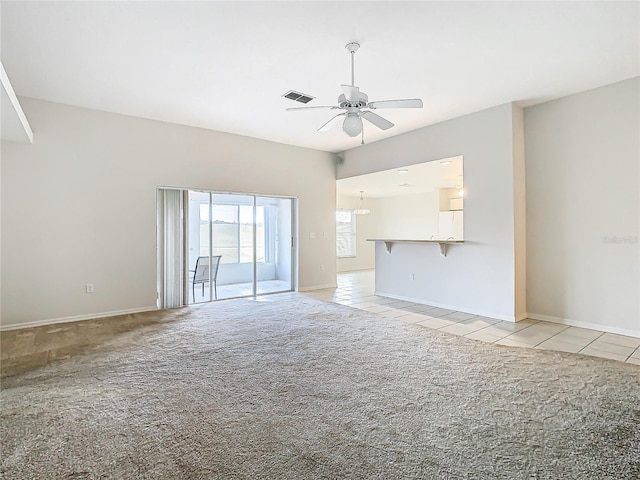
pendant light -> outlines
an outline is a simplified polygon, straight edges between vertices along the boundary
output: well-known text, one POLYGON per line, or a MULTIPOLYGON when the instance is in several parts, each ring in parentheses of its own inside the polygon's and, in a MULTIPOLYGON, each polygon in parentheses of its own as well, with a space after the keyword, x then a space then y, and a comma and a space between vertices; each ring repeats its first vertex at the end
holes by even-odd
POLYGON ((363 129, 362 119, 360 117, 357 113, 348 113, 344 121, 343 126, 343 130, 348 136, 355 137, 362 133, 363 129))
POLYGON ((360 191, 360 208, 357 209, 352 212, 356 215, 365 215, 370 214, 370 210, 365 208, 364 209, 363 200, 363 195, 364 191, 360 191))

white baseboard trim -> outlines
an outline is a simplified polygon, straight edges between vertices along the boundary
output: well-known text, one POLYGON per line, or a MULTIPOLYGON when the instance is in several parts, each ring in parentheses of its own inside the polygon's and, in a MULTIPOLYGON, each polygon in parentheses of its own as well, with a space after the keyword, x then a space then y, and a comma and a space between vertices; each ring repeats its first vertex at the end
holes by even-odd
POLYGON ((634 330, 605 325, 568 319, 552 316, 533 313, 528 313, 527 317, 535 320, 539 320, 553 323, 600 331, 634 337, 640 337, 640 330, 634 330))
POLYGON ((428 302, 424 300, 376 291, 374 295, 400 300, 447 309, 492 318, 514 323, 527 317, 524 316, 516 320, 515 316, 504 315, 493 312, 486 312, 459 306, 428 301, 428 302))
POLYGON ((529 318, 527 313, 523 313, 515 316, 515 320, 516 324, 518 322, 526 319, 529 318))
POLYGON ((317 290, 332 288, 337 288, 337 284, 333 283, 334 284, 319 285, 307 287, 299 287, 298 290, 299 292, 303 292, 317 290))
POLYGON ((74 316, 40 320, 22 323, 18 324, 0 325, 0 331, 6 331, 22 329, 49 325, 74 322, 129 314, 139 313, 158 310, 157 306, 149 307, 122 310, 107 312, 87 314, 74 316))

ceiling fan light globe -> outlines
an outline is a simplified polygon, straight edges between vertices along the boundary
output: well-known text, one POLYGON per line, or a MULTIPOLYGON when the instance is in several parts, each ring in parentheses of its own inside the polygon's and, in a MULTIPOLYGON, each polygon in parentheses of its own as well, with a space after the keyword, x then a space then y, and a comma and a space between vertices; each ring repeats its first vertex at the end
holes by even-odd
POLYGON ((361 134, 363 126, 361 118, 356 114, 349 114, 345 119, 343 125, 343 129, 346 134, 352 137, 355 137, 361 134))

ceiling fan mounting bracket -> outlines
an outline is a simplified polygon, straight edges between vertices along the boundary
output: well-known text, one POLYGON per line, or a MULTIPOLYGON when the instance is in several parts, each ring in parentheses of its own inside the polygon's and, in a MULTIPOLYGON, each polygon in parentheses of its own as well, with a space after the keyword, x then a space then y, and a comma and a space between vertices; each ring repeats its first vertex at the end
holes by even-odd
POLYGON ((351 53, 355 53, 360 47, 360 45, 356 42, 351 42, 347 44, 345 48, 351 53))

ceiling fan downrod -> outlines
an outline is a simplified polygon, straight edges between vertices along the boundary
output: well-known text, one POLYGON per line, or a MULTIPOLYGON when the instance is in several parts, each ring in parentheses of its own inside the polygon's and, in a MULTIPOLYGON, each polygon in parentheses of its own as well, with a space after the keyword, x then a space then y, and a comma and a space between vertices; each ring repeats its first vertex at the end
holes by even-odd
POLYGON ((359 49, 360 45, 356 42, 352 42, 347 44, 345 48, 350 52, 351 56, 351 86, 355 86, 355 66, 354 68, 355 60, 355 53, 359 49))

